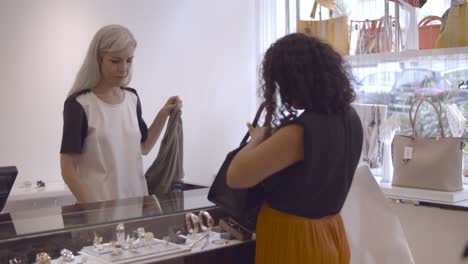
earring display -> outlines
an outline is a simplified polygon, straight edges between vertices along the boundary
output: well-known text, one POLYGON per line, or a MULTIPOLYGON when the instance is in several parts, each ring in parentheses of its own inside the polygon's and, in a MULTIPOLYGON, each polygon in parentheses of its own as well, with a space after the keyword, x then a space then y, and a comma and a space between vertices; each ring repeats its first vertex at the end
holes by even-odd
POLYGON ((145 235, 146 233, 144 228, 141 227, 136 230, 137 236, 137 242, 140 246, 144 246, 145 244, 145 235))
POLYGON ((102 243, 103 249, 100 250, 93 246, 89 246, 85 247, 81 250, 81 254, 83 254, 90 258, 95 259, 100 263, 133 263, 136 261, 145 259, 161 257, 166 255, 190 251, 189 247, 185 245, 178 245, 162 240, 154 238, 154 235, 150 232, 138 232, 143 233, 142 240, 138 239, 132 241, 127 238, 127 243, 132 243, 127 247, 120 247, 114 243, 102 243), (152 241, 148 240, 153 237, 152 241))
MULTIPOLYGON (((37 218, 45 221, 33 222, 41 228, 37 233, 35 229, 22 232, 18 232, 18 226, 23 227, 23 222, 16 222, 17 216, 13 214, 9 224, 5 225, 3 237, 6 241, 5 248, 13 248, 14 252, 4 250, 0 256, 0 263, 49 263, 45 253, 49 254, 51 264, 106 263, 122 264, 129 263, 145 263, 190 261, 198 263, 200 259, 211 259, 210 252, 214 250, 222 255, 230 254, 238 250, 237 244, 247 244, 241 246, 250 247, 254 246, 254 241, 242 242, 233 237, 229 237, 227 232, 218 226, 219 217, 227 216, 226 212, 218 208, 208 201, 205 196, 208 192, 207 188, 203 190, 197 189, 182 197, 188 203, 173 209, 165 207, 175 198, 171 197, 158 197, 163 201, 159 203, 156 196, 150 195, 146 197, 133 197, 126 199, 85 204, 80 202, 66 206, 62 209, 46 210, 41 207, 42 202, 31 199, 28 203, 37 203, 37 214, 31 214, 31 222, 37 218), (62 227, 58 228, 54 223, 61 220, 62 227), (28 246, 18 247, 17 240, 28 246), (36 262, 36 254, 42 258, 36 262), (62 217, 56 221, 57 214, 62 217), (211 242, 216 240, 222 240, 223 242, 211 242), (48 228, 41 229, 43 225, 48 228), (163 207, 164 211, 159 210, 163 207)), ((30 189, 29 194, 36 196, 39 190, 30 189)), ((31 189, 35 187, 37 180, 33 180, 31 189)), ((60 200, 60 204, 66 204, 66 200, 60 200)), ((57 189, 54 182, 52 188, 57 189)), ((56 199, 62 199, 61 195, 56 199)), ((245 259, 251 257, 246 255, 245 259)))
POLYGON ((151 232, 146 232, 144 238, 145 242, 150 242, 154 240, 154 234, 151 232))
POLYGON ((51 263, 51 259, 50 256, 46 253, 45 252, 41 252, 41 253, 36 254, 36 260, 37 264, 49 264, 51 263))
MULTIPOLYGON (((115 263, 124 264, 152 260, 156 260, 162 257, 166 259, 169 255, 178 254, 173 257, 183 256, 185 252, 198 252, 226 246, 242 242, 239 239, 232 236, 221 226, 214 226, 215 221, 208 211, 201 210, 196 213, 192 212, 186 213, 183 219, 188 230, 184 230, 183 222, 169 228, 169 235, 162 238, 156 238, 155 234, 146 230, 147 226, 143 227, 136 227, 133 231, 125 232, 125 224, 121 223, 114 227, 114 233, 110 237, 115 240, 103 242, 103 238, 98 234, 96 230, 93 234, 92 244, 84 247, 78 251, 78 255, 74 255, 72 251, 63 248, 60 252, 61 256, 52 262, 51 258, 44 251, 37 254, 36 263, 40 264, 57 263, 61 264, 72 263, 115 263), (120 241, 125 235, 126 238, 120 241), (199 229, 203 232, 198 233, 199 229)), ((234 221, 226 217, 225 219, 219 223, 229 225, 231 229, 235 229, 241 231, 234 221)), ((242 240, 247 239, 247 235, 243 234, 242 240)), ((10 260, 10 263, 22 263, 10 260)))
POLYGON ((16 257, 14 258, 9 260, 9 264, 22 264, 24 263, 22 259, 16 257))
POLYGON ((72 262, 74 261, 74 257, 73 252, 67 249, 62 249, 60 252, 62 260, 65 262, 72 262))
POLYGON ((93 244, 96 248, 97 247, 102 244, 103 239, 101 238, 103 237, 99 236, 95 231, 94 233, 93 244))
POLYGON ((191 235, 198 233, 199 227, 199 220, 198 216, 193 213, 188 213, 185 215, 185 219, 187 230, 191 235))
POLYGON ((122 224, 118 224, 116 228, 116 239, 117 243, 121 245, 125 244, 125 228, 124 224, 120 223, 122 224))
POLYGON ((202 232, 211 231, 214 225, 214 221, 210 214, 207 211, 201 210, 198 217, 199 219, 199 224, 202 231, 202 232), (205 225, 203 220, 205 217, 207 224, 205 225))

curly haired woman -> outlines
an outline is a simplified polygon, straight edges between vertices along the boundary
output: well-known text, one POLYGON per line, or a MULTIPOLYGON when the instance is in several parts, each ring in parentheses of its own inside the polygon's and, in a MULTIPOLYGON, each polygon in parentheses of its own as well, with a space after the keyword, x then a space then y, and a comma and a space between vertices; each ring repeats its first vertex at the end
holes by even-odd
POLYGON ((276 41, 266 52, 262 67, 262 92, 266 105, 265 127, 253 127, 248 123, 251 140, 234 158, 229 168, 227 179, 228 185, 233 188, 245 188, 255 186, 261 182, 265 185, 266 196, 265 201, 259 213, 256 232, 256 263, 328 263, 349 263, 350 255, 348 242, 340 213, 351 185, 361 152, 362 144, 362 127, 360 119, 350 104, 354 99, 355 95, 351 85, 351 77, 342 57, 329 45, 318 39, 301 34, 290 34, 276 41), (268 131, 275 131, 270 137, 268 131))

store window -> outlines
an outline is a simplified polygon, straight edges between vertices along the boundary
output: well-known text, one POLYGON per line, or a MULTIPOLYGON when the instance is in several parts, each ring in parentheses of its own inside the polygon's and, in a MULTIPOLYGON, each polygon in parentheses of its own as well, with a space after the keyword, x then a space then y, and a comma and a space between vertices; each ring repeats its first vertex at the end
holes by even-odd
MULTIPOLYGON (((450 7, 464 0, 427 0, 422 7, 414 7, 401 0, 346 0, 324 1, 296 0, 275 0, 276 12, 284 12, 287 23, 278 22, 275 39, 289 32, 301 31, 301 26, 326 21, 334 25, 333 29, 322 28, 317 34, 326 34, 325 39, 330 42, 343 54, 350 65, 356 80, 355 90, 357 95, 356 102, 366 104, 382 104, 387 106, 387 116, 399 115, 401 123, 400 130, 396 133, 408 135, 412 133, 408 116, 408 112, 415 99, 429 94, 441 100, 443 109, 443 125, 447 136, 452 136, 453 132, 447 111, 449 105, 455 104, 465 118, 468 117, 468 54, 466 25, 460 24, 459 44, 443 46, 437 43, 443 17, 447 18, 450 14, 450 7), (329 8, 320 4, 314 9, 314 2, 335 2, 336 5, 329 8), (342 17, 346 18, 342 26, 339 21, 342 17)), ((438 120, 430 106, 423 105, 418 116, 417 127, 420 137, 436 137, 438 120)), ((468 126, 464 130, 455 136, 468 136, 468 126)), ((446 27, 457 28, 446 21, 446 27)), ((465 163, 468 168, 468 154, 465 163)))
MULTIPOLYGON (((426 95, 432 95, 440 99, 444 103, 455 103, 464 114, 468 114, 466 90, 458 88, 461 81, 467 81, 468 60, 465 48, 451 48, 442 50, 430 49, 418 46, 426 41, 424 33, 425 26, 433 27, 432 33, 437 34, 440 30, 440 21, 435 18, 441 18, 451 6, 452 0, 429 0, 421 7, 414 7, 408 4, 397 4, 393 1, 379 0, 339 0, 322 2, 335 2, 336 9, 332 10, 320 4, 314 12, 314 2, 322 1, 297 0, 276 0, 276 13, 286 12, 290 22, 288 28, 283 28, 288 25, 280 22, 276 23, 278 33, 275 39, 289 32, 295 32, 299 30, 296 26, 295 21, 324 21, 336 19, 343 16, 347 17, 346 30, 349 47, 344 54, 349 61, 357 81, 355 88, 357 95, 357 102, 373 104, 384 104, 388 106, 388 115, 400 113, 403 121, 400 133, 405 134, 409 133, 410 128, 406 118, 410 106, 414 99, 426 95), (362 40, 363 32, 370 31, 370 44, 362 40), (434 20, 424 23, 423 19, 429 17, 434 20), (385 28, 385 23, 389 23, 389 28, 385 28), (384 21, 387 13, 389 20, 384 21), (384 35, 385 30, 390 31, 384 35)), ((433 136, 434 130, 422 131, 427 136, 433 136)), ((341 35, 341 39, 335 39, 335 42, 343 42, 346 37, 341 35)), ((428 115, 431 109, 423 109, 428 115)), ((423 130, 429 126, 420 126, 423 130)))

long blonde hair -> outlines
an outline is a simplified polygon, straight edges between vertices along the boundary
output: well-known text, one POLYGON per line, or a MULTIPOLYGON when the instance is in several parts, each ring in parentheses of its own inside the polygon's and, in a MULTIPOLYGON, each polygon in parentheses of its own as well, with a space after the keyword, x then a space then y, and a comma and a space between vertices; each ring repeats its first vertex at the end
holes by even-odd
MULTIPOLYGON (((81 67, 76 77, 73 85, 68 94, 68 96, 85 89, 95 87, 101 78, 100 67, 99 62, 104 53, 108 52, 119 51, 131 46, 135 47, 136 49, 137 43, 132 33, 126 28, 120 25, 108 25, 101 28, 94 36, 88 49, 87 54, 81 67)), ((131 80, 132 73, 130 72, 123 85, 127 85, 131 80)))

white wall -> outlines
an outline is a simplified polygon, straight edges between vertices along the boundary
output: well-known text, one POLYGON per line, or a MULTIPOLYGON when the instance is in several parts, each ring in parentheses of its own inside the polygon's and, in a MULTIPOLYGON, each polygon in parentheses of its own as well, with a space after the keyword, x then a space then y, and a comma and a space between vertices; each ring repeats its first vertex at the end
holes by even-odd
MULTIPOLYGON (((249 0, 33 0, 0 0, 0 81, 2 85, 0 99, 0 166, 15 165, 19 168, 19 181, 32 180, 61 181, 59 165, 59 151, 61 138, 63 102, 83 59, 91 38, 98 29, 104 25, 113 23, 125 25, 133 32, 139 43, 135 54, 134 77, 130 86, 137 89, 141 98, 145 120, 150 123, 167 98, 172 95, 180 95, 184 102, 183 114, 184 128, 184 163, 187 179, 208 184, 228 151, 237 145, 245 131, 245 122, 254 114, 257 80, 256 60, 257 52, 256 13, 255 1, 249 0)), ((152 153, 143 160, 146 169, 156 157, 158 149, 154 149, 152 153)))

